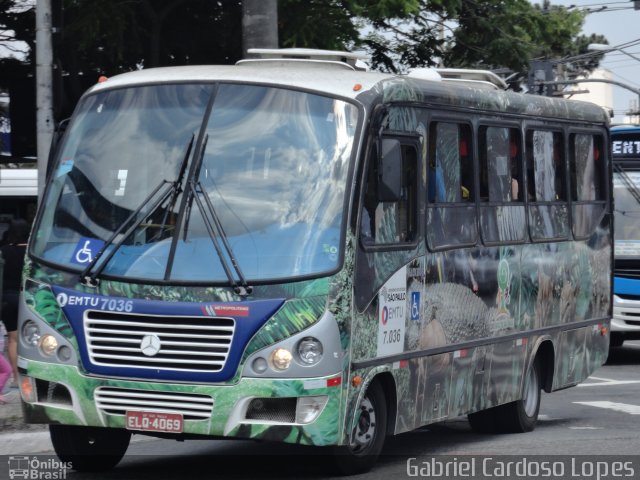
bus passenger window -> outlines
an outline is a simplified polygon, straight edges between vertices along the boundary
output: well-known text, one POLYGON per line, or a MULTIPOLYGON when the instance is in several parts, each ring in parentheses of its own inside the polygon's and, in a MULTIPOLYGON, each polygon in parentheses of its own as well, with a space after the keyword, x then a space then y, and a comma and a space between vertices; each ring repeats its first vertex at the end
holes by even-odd
POLYGON ((576 238, 588 238, 595 230, 604 212, 605 206, 605 196, 606 186, 602 183, 607 176, 603 170, 603 139, 602 135, 584 134, 572 134, 570 138, 570 155, 569 162, 570 170, 573 227, 573 231, 576 238))
POLYGON ((469 126, 465 124, 438 122, 431 125, 428 183, 428 194, 430 203, 447 203, 472 202, 474 198, 473 166, 471 152, 471 135, 469 126))
POLYGON ((519 133, 517 129, 497 127, 481 127, 479 139, 480 173, 480 197, 482 201, 499 202, 514 202, 521 201, 521 188, 520 157, 521 145, 519 133))
POLYGON ((600 158, 602 154, 602 137, 588 134, 577 134, 572 135, 571 146, 572 151, 570 161, 572 201, 585 201, 602 200, 604 197, 603 188, 600 183, 601 180, 604 176, 601 167, 602 163, 600 158))
POLYGON ((378 163, 377 148, 372 149, 366 181, 366 187, 360 221, 360 231, 362 242, 366 245, 380 245, 404 243, 411 243, 416 240, 417 228, 417 188, 418 172, 417 168, 418 150, 417 145, 406 139, 398 138, 401 142, 402 164, 398 167, 402 169, 402 192, 399 201, 385 202, 378 200, 378 163))
POLYGON ((531 201, 538 202, 566 201, 564 175, 564 158, 562 136, 559 132, 543 131, 529 131, 527 135, 527 166, 529 174, 529 196, 531 201))
POLYGON ((482 237, 485 244, 511 243, 524 241, 526 237, 526 228, 525 213, 522 197, 521 153, 522 149, 521 138, 519 130, 514 128, 481 126, 479 132, 480 201, 480 222, 482 237))
POLYGON ((564 143, 562 133, 553 131, 531 130, 526 135, 529 209, 529 222, 531 237, 536 240, 555 239, 566 239, 569 233, 568 210, 566 193, 564 143))
POLYGON ((432 122, 429 131, 429 143, 427 181, 428 190, 427 195, 428 200, 426 236, 429 248, 435 250, 466 245, 474 245, 477 238, 472 139, 470 125, 466 123, 440 122, 432 122))

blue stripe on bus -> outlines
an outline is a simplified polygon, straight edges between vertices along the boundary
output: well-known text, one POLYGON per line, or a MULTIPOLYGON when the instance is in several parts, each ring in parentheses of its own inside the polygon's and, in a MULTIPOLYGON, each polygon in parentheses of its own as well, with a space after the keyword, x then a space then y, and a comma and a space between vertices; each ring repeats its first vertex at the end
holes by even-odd
POLYGON ((633 279, 618 277, 614 277, 614 294, 633 295, 640 296, 640 279, 633 279))
POLYGON ((243 352, 250 339, 273 315, 285 302, 284 298, 235 302, 210 302, 196 303, 124 298, 99 295, 53 286, 52 289, 62 310, 69 321, 77 339, 82 365, 88 373, 113 377, 125 377, 158 380, 204 382, 220 382, 227 381, 235 375, 243 352), (235 319, 235 331, 227 360, 223 369, 217 372, 198 372, 173 370, 165 368, 148 368, 129 366, 99 365, 92 362, 88 351, 84 320, 85 310, 95 310, 122 314, 126 305, 126 310, 134 316, 126 319, 126 312, 120 320, 135 321, 135 314, 148 315, 156 315, 167 318, 175 317, 177 323, 180 316, 201 317, 205 319, 210 316, 216 316, 216 310, 223 313, 220 317, 231 317, 235 319))

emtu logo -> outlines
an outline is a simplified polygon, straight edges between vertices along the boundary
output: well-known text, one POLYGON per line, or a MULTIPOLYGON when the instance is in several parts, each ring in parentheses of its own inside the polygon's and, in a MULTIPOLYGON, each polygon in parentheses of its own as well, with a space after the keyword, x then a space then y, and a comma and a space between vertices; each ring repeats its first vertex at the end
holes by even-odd
POLYGON ((387 325, 388 321, 389 314, 387 306, 384 306, 381 313, 381 321, 383 325, 387 325))

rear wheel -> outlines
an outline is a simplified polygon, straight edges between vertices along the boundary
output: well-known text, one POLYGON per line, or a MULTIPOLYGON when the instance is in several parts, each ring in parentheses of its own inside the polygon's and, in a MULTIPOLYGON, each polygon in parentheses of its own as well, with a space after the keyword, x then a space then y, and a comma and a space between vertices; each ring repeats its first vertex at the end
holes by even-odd
POLYGON ((51 440, 55 451, 62 462, 70 462, 73 469, 80 471, 101 471, 111 469, 122 459, 129 445, 131 433, 126 430, 96 427, 74 426, 52 424, 49 427, 51 440))
POLYGON ((386 434, 387 420, 387 407, 384 393, 379 382, 374 381, 369 387, 361 401, 356 413, 357 419, 350 437, 350 445, 334 448, 333 456, 335 464, 340 473, 348 475, 367 472, 374 466, 383 447, 386 434))
POLYGON ((520 433, 532 431, 535 427, 537 423, 541 399, 541 388, 542 382, 540 362, 535 361, 529 369, 524 385, 523 398, 519 400, 497 407, 500 411, 495 413, 499 431, 507 433, 520 433))
POLYGON ((482 410, 468 415, 468 420, 472 430, 478 433, 495 433, 497 430, 497 424, 495 416, 495 412, 496 408, 492 408, 490 409, 482 410))
POLYGON ((536 360, 530 367, 526 377, 522 399, 502 405, 468 415, 469 422, 473 430, 480 433, 521 433, 533 430, 537 422, 541 398, 542 373, 540 363, 536 360))

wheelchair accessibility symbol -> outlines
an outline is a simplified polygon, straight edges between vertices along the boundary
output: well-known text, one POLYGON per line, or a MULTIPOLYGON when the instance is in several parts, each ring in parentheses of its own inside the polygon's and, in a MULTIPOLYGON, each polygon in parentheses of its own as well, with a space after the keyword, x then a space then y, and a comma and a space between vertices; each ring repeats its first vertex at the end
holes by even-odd
POLYGON ((410 317, 412 321, 416 321, 420 320, 420 292, 412 292, 411 295, 410 317))
POLYGON ((84 245, 82 249, 78 250, 75 257, 77 263, 90 263, 93 259, 91 250, 89 247, 90 242, 91 241, 87 240, 84 245))
POLYGON ((71 262, 76 264, 83 265, 91 263, 95 257, 96 254, 105 243, 101 240, 82 237, 76 246, 71 262))

